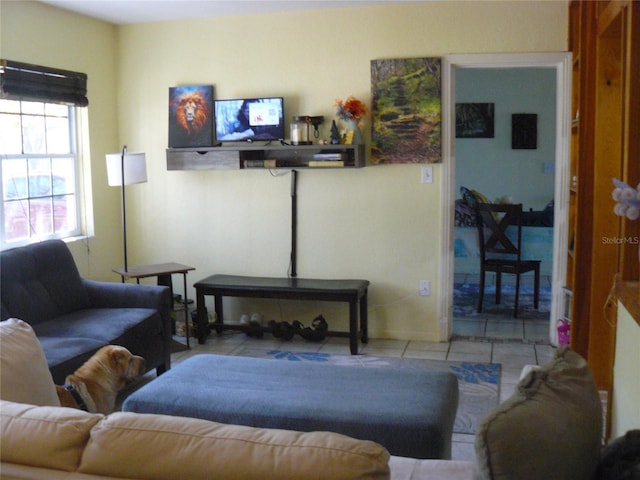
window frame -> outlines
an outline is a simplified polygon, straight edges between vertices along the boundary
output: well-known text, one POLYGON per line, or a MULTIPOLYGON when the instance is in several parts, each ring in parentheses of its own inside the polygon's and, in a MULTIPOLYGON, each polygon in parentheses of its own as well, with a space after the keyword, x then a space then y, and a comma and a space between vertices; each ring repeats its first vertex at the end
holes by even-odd
MULTIPOLYGON (((31 192, 25 187, 27 193, 26 197, 20 197, 20 201, 26 201, 27 235, 14 240, 7 238, 5 219, 5 202, 12 200, 5 199, 5 193, 4 165, 0 170, 0 197, 2 201, 2 207, 0 211, 0 250, 51 239, 64 239, 82 235, 80 178, 81 170, 79 151, 78 114, 77 107, 66 103, 67 113, 68 152, 60 152, 52 153, 48 152, 49 148, 45 140, 45 153, 24 153, 24 147, 21 153, 0 153, 0 162, 22 160, 26 162, 26 178, 32 178, 29 168, 29 163, 36 160, 49 160, 49 170, 45 173, 35 174, 34 179, 48 174, 52 188, 57 177, 52 166, 56 159, 70 159, 73 165, 73 183, 68 185, 63 195, 58 194, 52 189, 47 194, 41 195, 37 192, 31 192), (45 233, 34 231, 32 222, 29 217, 30 209, 29 204, 35 200, 41 202, 48 199, 51 225, 51 231, 45 233), (74 224, 73 228, 56 231, 56 198, 73 197, 70 204, 65 200, 65 207, 69 206, 74 210, 70 215, 66 207, 65 218, 70 218, 74 224)), ((24 112, 22 102, 40 103, 44 106, 42 116, 46 118, 47 105, 62 106, 58 103, 44 100, 3 98, 3 100, 18 103, 18 113, 9 113, 13 115, 20 115, 21 125, 23 116, 34 114, 24 112)), ((24 132, 21 128, 21 145, 24 145, 24 132)), ((0 115, 7 115, 6 111, 1 111, 0 115)), ((47 133, 45 128, 43 132, 46 140, 47 133)))

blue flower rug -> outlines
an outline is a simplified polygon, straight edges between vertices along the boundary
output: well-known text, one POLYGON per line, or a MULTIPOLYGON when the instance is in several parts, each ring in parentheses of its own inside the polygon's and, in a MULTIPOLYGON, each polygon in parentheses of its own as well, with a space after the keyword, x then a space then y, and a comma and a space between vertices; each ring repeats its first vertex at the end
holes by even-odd
POLYGON ((469 434, 475 434, 483 417, 498 404, 501 369, 501 365, 493 363, 455 362, 409 358, 386 357, 362 355, 341 355, 317 352, 278 350, 264 350, 248 347, 240 351, 235 355, 265 358, 284 361, 305 362, 323 362, 335 365, 356 366, 367 368, 404 368, 446 371, 450 371, 456 375, 459 385, 459 404, 454 426, 454 433, 469 434))

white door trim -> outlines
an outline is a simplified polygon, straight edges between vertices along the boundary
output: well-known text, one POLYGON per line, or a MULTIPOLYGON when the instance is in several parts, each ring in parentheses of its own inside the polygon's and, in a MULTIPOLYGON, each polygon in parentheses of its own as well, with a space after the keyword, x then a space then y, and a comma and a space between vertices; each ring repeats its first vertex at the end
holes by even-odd
POLYGON ((555 156, 554 241, 552 281, 552 294, 549 333, 550 343, 557 345, 556 320, 562 317, 562 288, 566 283, 566 274, 568 247, 568 212, 570 172, 571 92, 572 57, 570 52, 552 52, 547 53, 493 54, 456 54, 443 57, 442 68, 442 154, 443 158, 442 173, 442 227, 440 277, 442 281, 442 294, 439 299, 440 341, 448 341, 452 336, 453 286, 454 262, 453 237, 455 193, 455 71, 464 68, 556 68, 556 141, 555 156))

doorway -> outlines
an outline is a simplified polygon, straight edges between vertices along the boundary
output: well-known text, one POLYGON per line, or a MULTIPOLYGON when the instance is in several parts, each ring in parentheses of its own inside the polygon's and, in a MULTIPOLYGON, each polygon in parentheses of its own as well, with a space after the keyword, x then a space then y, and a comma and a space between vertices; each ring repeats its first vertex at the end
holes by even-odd
POLYGON ((568 204, 569 166, 570 101, 571 53, 533 53, 529 54, 486 54, 452 55, 443 58, 443 123, 442 127, 443 141, 442 196, 442 213, 443 223, 441 277, 444 292, 440 299, 441 323, 441 341, 448 341, 453 333, 453 311, 454 257, 454 218, 455 200, 460 195, 456 188, 456 144, 455 131, 456 73, 463 69, 490 69, 551 68, 555 70, 555 124, 555 140, 554 158, 555 162, 553 244, 550 299, 549 340, 552 344, 557 345, 557 334, 554 319, 560 318, 563 306, 562 288, 565 284, 567 251, 567 232, 566 219, 568 204))

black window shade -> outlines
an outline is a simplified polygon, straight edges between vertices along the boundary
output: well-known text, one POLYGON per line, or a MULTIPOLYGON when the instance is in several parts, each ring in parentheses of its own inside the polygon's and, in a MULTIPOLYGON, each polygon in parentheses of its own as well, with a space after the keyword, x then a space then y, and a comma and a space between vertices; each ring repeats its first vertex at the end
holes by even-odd
POLYGON ((79 106, 88 106, 87 89, 87 75, 82 73, 1 59, 0 64, 0 98, 15 100, 37 101, 68 104, 79 106))

